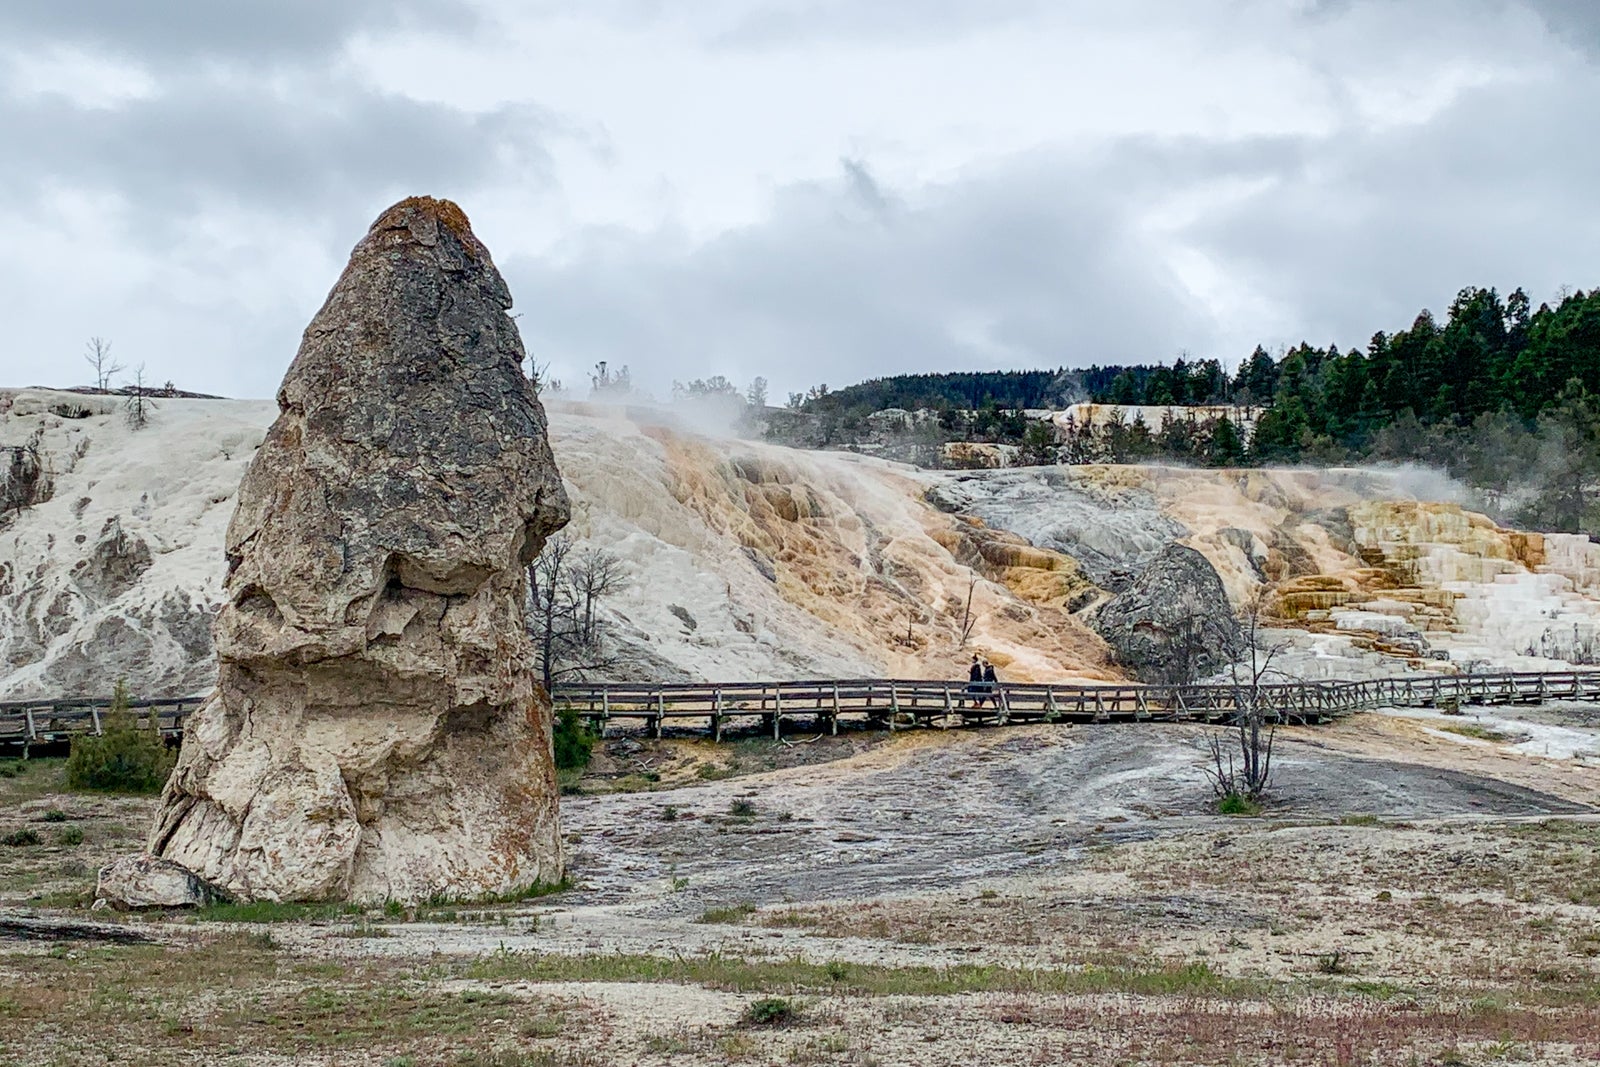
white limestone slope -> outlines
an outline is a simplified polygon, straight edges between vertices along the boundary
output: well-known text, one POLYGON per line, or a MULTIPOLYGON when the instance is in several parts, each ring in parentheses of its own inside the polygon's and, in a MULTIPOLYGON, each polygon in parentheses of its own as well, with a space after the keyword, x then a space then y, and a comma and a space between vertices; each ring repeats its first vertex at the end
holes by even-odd
MULTIPOLYGON (((960 613, 975 576, 976 643, 1020 677, 1106 677, 1104 647, 1057 605, 1027 601, 969 566, 976 557, 957 521, 926 504, 916 472, 879 461, 700 436, 648 412, 558 403, 550 411, 551 441, 573 503, 572 535, 620 555, 629 581, 604 610, 617 665, 607 675, 635 679, 728 680, 958 674, 960 613)), ((224 535, 245 466, 277 411, 272 401, 161 400, 146 429, 131 430, 116 399, 28 390, 0 393, 0 445, 37 440, 53 483, 50 497, 8 520, 0 533, 0 698, 103 693, 123 677, 138 696, 203 693, 215 678, 208 624, 221 595, 224 535)))
POLYGON ((277 407, 270 401, 159 400, 146 430, 130 429, 118 398, 27 390, 0 393, 0 445, 38 440, 52 486, 52 495, 0 527, 0 697, 101 693, 117 678, 127 678, 136 691, 182 694, 207 688, 215 676, 209 623, 221 593, 223 536, 241 476, 277 407))
MULTIPOLYGON (((1308 679, 1482 665, 1531 668, 1595 662, 1600 650, 1600 549, 1583 538, 1507 531, 1461 507, 1458 487, 1419 471, 1221 471, 1107 466, 930 473, 857 455, 810 452, 694 432, 661 412, 556 402, 549 408, 552 444, 573 504, 572 535, 620 555, 629 583, 603 611, 616 664, 599 676, 641 680, 739 680, 864 676, 961 677, 969 650, 985 651, 1012 681, 1117 678, 1103 645, 1073 612, 1127 581, 1168 541, 1183 540, 1210 558, 1237 607, 1265 585, 1300 626, 1283 666, 1308 679), (959 633, 970 587, 974 628, 964 647, 959 633)), ((223 536, 245 466, 277 411, 273 401, 160 400, 147 429, 129 429, 119 399, 31 390, 0 391, 0 446, 36 441, 48 468, 49 498, 0 521, 0 698, 103 693, 120 677, 139 695, 203 693, 214 680, 209 624, 221 592, 223 536)))

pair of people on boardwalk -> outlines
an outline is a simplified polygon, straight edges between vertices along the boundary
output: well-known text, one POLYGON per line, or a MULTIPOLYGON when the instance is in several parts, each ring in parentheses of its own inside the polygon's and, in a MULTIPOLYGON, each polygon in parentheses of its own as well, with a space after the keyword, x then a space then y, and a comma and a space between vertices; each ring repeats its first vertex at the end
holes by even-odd
POLYGON ((993 701, 997 678, 994 666, 982 656, 974 653, 969 669, 969 683, 967 690, 974 708, 982 708, 986 701, 993 701))

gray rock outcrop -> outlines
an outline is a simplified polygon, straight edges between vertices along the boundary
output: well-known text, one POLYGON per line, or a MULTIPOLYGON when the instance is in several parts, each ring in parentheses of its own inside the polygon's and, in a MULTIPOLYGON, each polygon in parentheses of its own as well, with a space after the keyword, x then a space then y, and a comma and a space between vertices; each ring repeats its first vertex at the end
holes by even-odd
POLYGON ((164 909, 204 906, 220 899, 214 889, 182 865, 146 854, 121 858, 101 868, 97 876, 96 897, 121 910, 164 909))
POLYGON ((568 505, 548 443, 543 409, 522 369, 524 354, 504 281, 458 207, 449 201, 413 197, 385 211, 355 248, 345 271, 308 327, 278 394, 280 413, 244 477, 226 541, 226 597, 215 626, 219 676, 216 691, 190 722, 147 847, 235 899, 399 901, 509 893, 563 874, 548 702, 535 683, 533 649, 521 625, 526 565, 568 517, 568 505))
POLYGON ((1177 543, 1167 545, 1126 588, 1099 609, 1091 623, 1111 647, 1120 663, 1142 680, 1161 683, 1190 683, 1214 673, 1232 662, 1244 642, 1221 579, 1207 558, 1196 550, 1177 543))

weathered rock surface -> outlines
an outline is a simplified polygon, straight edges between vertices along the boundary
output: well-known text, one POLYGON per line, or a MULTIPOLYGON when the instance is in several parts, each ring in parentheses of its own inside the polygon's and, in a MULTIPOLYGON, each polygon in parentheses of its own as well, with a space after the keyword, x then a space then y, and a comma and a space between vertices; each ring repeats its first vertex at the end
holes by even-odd
POLYGON ((415 197, 390 208, 374 223, 306 333, 278 394, 280 414, 247 470, 226 540, 226 599, 216 621, 219 685, 189 726, 147 847, 239 899, 380 901, 506 893, 561 876, 562 865, 548 703, 534 684, 532 647, 521 626, 525 567, 569 512, 547 439, 544 413, 521 367, 524 356, 505 284, 459 208, 449 202, 415 197))
POLYGON ((1101 607, 1093 619, 1093 625, 1112 648, 1120 662, 1144 681, 1182 683, 1199 680, 1230 664, 1242 645, 1242 636, 1219 575, 1206 557, 1196 550, 1177 543, 1168 544, 1124 590, 1101 607))
POLYGON ((96 893, 97 900, 104 900, 120 910, 135 910, 151 908, 175 908, 204 906, 219 898, 213 888, 182 865, 145 854, 121 858, 101 868, 98 874, 96 893))

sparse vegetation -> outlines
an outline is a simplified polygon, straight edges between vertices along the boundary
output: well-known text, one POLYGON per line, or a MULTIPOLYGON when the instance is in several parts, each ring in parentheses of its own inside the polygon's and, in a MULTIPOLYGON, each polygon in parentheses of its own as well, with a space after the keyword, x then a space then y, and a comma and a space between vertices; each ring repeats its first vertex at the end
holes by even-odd
POLYGON ((757 909, 752 902, 744 901, 733 905, 706 909, 696 921, 703 924, 724 924, 737 923, 754 913, 757 909))
POLYGON ((58 833, 56 839, 58 844, 68 847, 75 847, 82 844, 85 838, 84 831, 79 827, 74 826, 65 828, 58 833))
POLYGON ((1473 723, 1466 724, 1444 724, 1437 727, 1442 731, 1473 739, 1496 743, 1510 740, 1512 735, 1473 723))
POLYGON ((729 813, 731 817, 742 819, 753 818, 757 813, 756 806, 750 800, 743 798, 736 798, 729 803, 729 813))
POLYGON ((749 1004, 742 1015, 742 1019, 747 1025, 760 1026, 774 1026, 791 1024, 799 1019, 802 1010, 796 1002, 788 998, 780 997, 763 997, 749 1004))
POLYGON ((1219 797, 1216 803, 1218 814, 1233 816, 1256 816, 1261 814, 1262 808, 1260 804, 1247 796, 1237 792, 1228 792, 1219 797))
POLYGON ((1319 973, 1330 975, 1342 975, 1350 973, 1350 968, 1347 956, 1342 950, 1334 950, 1317 956, 1316 967, 1319 973))
POLYGON ((22 828, 8 833, 0 838, 0 844, 9 847, 23 847, 39 845, 42 841, 37 831, 31 828, 22 828))

